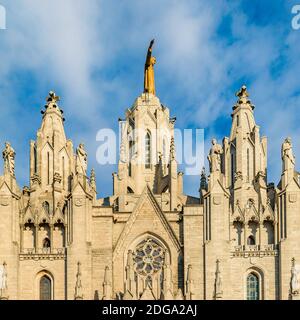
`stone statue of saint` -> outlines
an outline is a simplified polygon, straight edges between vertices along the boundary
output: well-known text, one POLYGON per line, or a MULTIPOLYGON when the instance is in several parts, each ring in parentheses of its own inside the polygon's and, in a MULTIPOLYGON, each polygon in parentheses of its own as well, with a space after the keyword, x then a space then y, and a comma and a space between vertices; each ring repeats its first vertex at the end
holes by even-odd
POLYGON ((156 58, 152 56, 152 47, 154 43, 154 39, 152 40, 151 41, 148 50, 146 58, 144 74, 144 92, 147 93, 151 93, 155 95, 155 89, 154 70, 154 65, 156 62, 156 58))
POLYGON ((212 146, 209 153, 208 158, 210 165, 210 170, 211 172, 220 171, 221 169, 221 155, 223 152, 223 150, 220 144, 218 144, 216 139, 212 139, 212 146))
POLYGON ((5 142, 5 148, 3 151, 4 167, 4 171, 14 176, 15 174, 15 152, 13 148, 11 146, 9 142, 5 142))
POLYGON ((300 293, 300 284, 298 279, 299 273, 299 268, 295 263, 295 258, 292 259, 291 277, 291 293, 295 295, 300 293))
POLYGON ((7 285, 7 277, 6 264, 4 261, 3 265, 0 266, 0 298, 4 297, 6 295, 7 285))
POLYGON ((292 147, 291 138, 289 137, 285 139, 282 145, 281 153, 282 157, 283 165, 283 170, 287 170, 289 168, 294 167, 295 163, 295 158, 293 154, 292 147))
POLYGON ((87 169, 87 154, 84 148, 84 144, 80 143, 76 151, 76 172, 80 174, 86 175, 87 169))

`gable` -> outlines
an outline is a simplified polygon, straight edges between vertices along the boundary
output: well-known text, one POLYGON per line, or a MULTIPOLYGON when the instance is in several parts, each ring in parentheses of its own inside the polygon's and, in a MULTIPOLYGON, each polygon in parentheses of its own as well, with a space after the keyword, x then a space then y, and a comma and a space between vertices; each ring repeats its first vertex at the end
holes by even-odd
POLYGON ((181 251, 181 246, 177 237, 167 219, 158 204, 149 187, 147 186, 142 194, 121 233, 114 249, 114 256, 118 254, 122 250, 124 250, 137 238, 144 234, 151 234, 156 235, 164 241, 173 246, 177 251, 181 251))

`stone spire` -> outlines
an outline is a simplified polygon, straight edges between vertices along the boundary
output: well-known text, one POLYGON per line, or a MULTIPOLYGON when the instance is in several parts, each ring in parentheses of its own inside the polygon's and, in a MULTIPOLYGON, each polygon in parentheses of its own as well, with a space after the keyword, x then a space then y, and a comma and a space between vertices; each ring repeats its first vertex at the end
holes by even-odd
POLYGON ((42 127, 41 129, 44 134, 45 135, 50 137, 48 138, 52 138, 54 131, 58 131, 59 133, 63 135, 63 142, 67 141, 66 140, 66 139, 63 127, 63 123, 65 119, 63 117, 63 110, 60 109, 58 103, 60 101, 60 97, 56 95, 54 91, 50 91, 46 99, 45 111, 40 111, 43 115, 43 120, 42 127))
POLYGON ((200 185, 200 190, 204 189, 205 191, 207 188, 207 180, 205 171, 205 167, 203 167, 201 172, 200 185))
POLYGON ((170 267, 170 257, 168 251, 165 252, 165 253, 163 269, 163 298, 166 300, 170 300, 174 299, 174 297, 172 291, 173 290, 172 285, 172 271, 170 267))
POLYGON ((92 188, 96 191, 96 177, 94 168, 92 168, 90 176, 90 183, 92 188))
POLYGON ((134 258, 133 253, 130 249, 128 252, 126 270, 126 284, 125 293, 127 300, 130 296, 133 298, 135 294, 136 290, 135 283, 135 279, 134 262, 134 258))
POLYGON ((74 173, 73 154, 73 146, 71 141, 66 139, 63 121, 64 123, 63 113, 58 104, 60 98, 52 91, 50 91, 46 99, 45 109, 41 113, 43 114, 41 126, 37 133, 37 137, 36 141, 31 141, 30 146, 30 168, 31 190, 39 192, 46 190, 49 192, 53 185, 54 179, 54 175, 60 174, 62 178, 60 183, 56 183, 55 189, 59 193, 64 192, 68 189, 70 172, 74 173))
POLYGON ((186 299, 188 300, 192 300, 193 292, 192 283, 193 283, 192 266, 190 263, 188 266, 187 272, 186 285, 186 299))
POLYGON ((216 300, 221 298, 223 294, 222 285, 222 281, 220 269, 220 261, 218 258, 216 261, 215 284, 215 291, 214 295, 216 300))
POLYGON ((290 180, 294 178, 295 166, 295 158, 292 147, 292 142, 290 137, 287 137, 284 141, 281 148, 282 166, 282 188, 285 188, 290 181, 290 180))
POLYGON ((171 137, 170 146, 170 156, 169 171, 169 175, 170 179, 169 179, 170 199, 170 211, 177 210, 178 200, 178 174, 176 157, 174 136, 171 137))
POLYGON ((83 298, 82 288, 81 275, 81 264, 79 261, 77 264, 76 285, 75 288, 75 300, 82 300, 83 298))
POLYGON ((208 185, 207 184, 207 180, 205 171, 205 167, 203 167, 201 172, 200 185, 199 191, 200 195, 200 203, 203 203, 203 197, 205 193, 207 190, 208 185))

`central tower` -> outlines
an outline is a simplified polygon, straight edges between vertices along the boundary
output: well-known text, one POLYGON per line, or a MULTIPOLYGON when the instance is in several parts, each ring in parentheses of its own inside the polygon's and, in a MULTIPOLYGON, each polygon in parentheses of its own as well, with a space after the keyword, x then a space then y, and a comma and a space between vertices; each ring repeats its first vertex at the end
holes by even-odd
POLYGON ((141 194, 147 185, 154 194, 169 193, 168 205, 170 210, 176 210, 177 204, 177 194, 182 190, 181 176, 180 172, 180 182, 178 182, 177 163, 175 157, 174 130, 175 118, 170 118, 170 113, 168 108, 161 103, 159 99, 155 94, 154 67, 156 60, 152 55, 152 49, 154 40, 152 40, 149 46, 146 58, 144 74, 144 91, 135 101, 131 108, 127 109, 124 120, 120 120, 120 157, 118 167, 118 173, 113 173, 114 181, 114 196, 118 197, 118 206, 121 211, 126 210, 126 206, 124 196, 130 194, 141 194))

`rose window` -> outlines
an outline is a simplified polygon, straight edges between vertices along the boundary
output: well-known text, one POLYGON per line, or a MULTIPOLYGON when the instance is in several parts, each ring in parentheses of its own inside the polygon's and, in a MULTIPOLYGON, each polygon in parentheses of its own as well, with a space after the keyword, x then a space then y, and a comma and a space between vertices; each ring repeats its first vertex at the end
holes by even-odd
POLYGON ((136 269, 138 273, 144 276, 152 275, 161 269, 163 265, 165 252, 163 248, 159 244, 158 242, 153 239, 149 238, 142 241, 136 248, 134 254, 134 258, 136 269))

